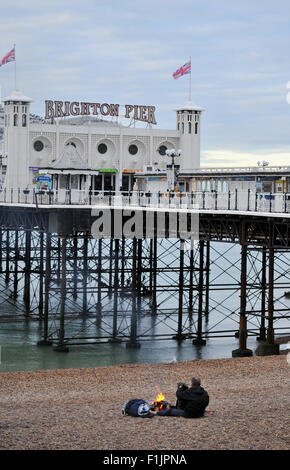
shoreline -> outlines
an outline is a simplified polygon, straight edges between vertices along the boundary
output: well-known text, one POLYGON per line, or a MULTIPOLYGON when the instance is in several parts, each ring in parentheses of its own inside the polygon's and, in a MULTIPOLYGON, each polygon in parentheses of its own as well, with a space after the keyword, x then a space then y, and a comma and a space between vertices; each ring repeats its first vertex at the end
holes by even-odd
POLYGON ((131 364, 103 367, 10 372, 0 373, 0 449, 74 449, 125 450, 160 449, 164 450, 225 449, 288 449, 287 437, 289 430, 289 365, 285 356, 277 356, 219 359, 206 359, 173 363, 131 364), (174 403, 177 382, 182 380, 188 382, 193 375, 201 378, 203 387, 208 391, 210 398, 209 409, 216 412, 203 418, 191 420, 182 418, 158 417, 151 419, 141 419, 121 416, 121 408, 126 401, 132 398, 142 398, 150 402, 155 398, 157 387, 162 391, 168 401, 174 403))

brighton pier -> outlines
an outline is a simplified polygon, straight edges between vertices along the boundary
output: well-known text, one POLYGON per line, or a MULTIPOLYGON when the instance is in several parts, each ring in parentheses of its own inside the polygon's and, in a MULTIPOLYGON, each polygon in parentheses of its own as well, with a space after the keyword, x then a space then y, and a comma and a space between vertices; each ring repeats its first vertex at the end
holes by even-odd
POLYGON ((289 288, 289 254, 290 213, 288 187, 290 168, 257 168, 253 177, 253 170, 233 171, 234 177, 223 168, 223 178, 231 185, 227 191, 218 187, 221 171, 203 176, 200 166, 200 120, 203 109, 189 102, 176 109, 176 130, 136 129, 90 122, 71 124, 66 122, 30 124, 28 119, 31 100, 18 91, 3 100, 5 118, 2 173, 3 181, 0 197, 0 291, 2 306, 9 305, 14 312, 1 317, 6 321, 10 319, 37 320, 41 326, 39 346, 53 346, 56 351, 67 352, 72 345, 100 343, 126 343, 127 348, 139 348, 143 341, 171 339, 178 342, 189 341, 201 348, 211 337, 236 337, 238 344, 232 356, 249 356, 254 352, 247 347, 247 338, 252 335, 260 341, 262 354, 279 354, 279 346, 275 342, 275 334, 289 333, 289 308, 286 295, 289 288), (114 230, 97 237, 94 228, 99 217, 111 221, 114 230), (193 238, 188 230, 193 213, 198 222, 198 231, 193 238), (214 188, 198 190, 202 178, 215 184, 214 188), (113 226, 115 220, 131 229, 125 233, 113 226), (160 213, 165 221, 161 236, 158 229, 160 213), (143 223, 136 228, 137 212, 143 223))

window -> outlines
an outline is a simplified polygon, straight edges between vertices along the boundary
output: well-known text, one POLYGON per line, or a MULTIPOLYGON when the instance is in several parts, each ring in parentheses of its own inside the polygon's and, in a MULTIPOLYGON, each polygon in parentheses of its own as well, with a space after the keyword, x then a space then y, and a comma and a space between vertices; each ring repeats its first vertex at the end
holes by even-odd
POLYGON ((94 176, 94 190, 102 190, 102 175, 96 175, 98 176, 94 176))
POLYGON ((68 189, 68 187, 69 175, 61 175, 63 174, 59 175, 59 189, 68 189))
POLYGON ((79 189, 79 176, 77 175, 70 175, 70 188, 73 189, 79 189))
POLYGON ((136 155, 138 151, 138 147, 134 144, 133 144, 129 146, 129 153, 132 155, 136 155))
POLYGON ((184 133, 184 122, 182 122, 182 133, 184 133))
POLYGON ((16 114, 14 114, 14 126, 18 126, 18 115, 16 114))
POLYGON ((192 126, 191 122, 188 122, 188 133, 191 134, 192 130, 192 126))
POLYGON ((195 134, 199 133, 198 132, 198 123, 195 123, 195 134))
POLYGON ((5 127, 7 127, 7 114, 5 114, 5 127))
POLYGON ((39 140, 38 140, 34 142, 33 146, 35 151, 39 151, 38 152, 43 150, 44 146, 43 142, 39 140))
POLYGON ((166 152, 167 148, 165 145, 161 145, 159 148, 159 150, 158 150, 160 155, 164 156, 166 152))
POLYGON ((26 114, 23 114, 22 117, 22 127, 26 127, 27 119, 26 114))
POLYGON ((104 143, 100 143, 102 144, 99 144, 98 148, 98 152, 102 154, 105 154, 106 153, 108 149, 106 144, 104 143))

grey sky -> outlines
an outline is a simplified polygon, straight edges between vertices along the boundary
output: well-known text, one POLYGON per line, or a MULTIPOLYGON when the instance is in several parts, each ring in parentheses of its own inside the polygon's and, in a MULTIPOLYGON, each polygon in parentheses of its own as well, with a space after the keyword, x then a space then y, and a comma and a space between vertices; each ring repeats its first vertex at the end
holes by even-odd
MULTIPOLYGON (((290 29, 290 2, 286 0, 271 1, 267 0, 178 0, 133 0, 88 0, 12 1, 8 3, 1 0, 1 59, 16 44, 17 70, 17 87, 33 98, 32 111, 44 115, 44 99, 54 99, 156 105, 158 128, 175 128, 175 118, 172 108, 186 100, 188 93, 188 75, 174 81, 172 73, 192 56, 192 91, 193 101, 204 108, 202 131, 202 165, 227 166, 256 165, 257 160, 266 159, 272 164, 290 164, 289 140, 290 122, 290 106, 286 101, 286 84, 290 80, 289 59, 290 29)), ((13 87, 13 63, 0 67, 0 81, 3 96, 9 94, 13 87)))

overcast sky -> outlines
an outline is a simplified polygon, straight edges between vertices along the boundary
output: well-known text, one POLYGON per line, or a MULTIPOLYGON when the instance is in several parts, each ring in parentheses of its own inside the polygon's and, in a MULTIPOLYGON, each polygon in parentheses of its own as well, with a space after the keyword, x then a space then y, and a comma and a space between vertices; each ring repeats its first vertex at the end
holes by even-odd
MULTIPOLYGON (((44 99, 155 105, 158 128, 175 128, 175 115, 172 109, 188 99, 188 75, 174 81, 171 74, 192 56, 192 99, 196 104, 205 108, 202 119, 202 166, 229 166, 256 165, 257 160, 269 160, 271 165, 290 164, 290 105, 286 102, 287 84, 290 79, 289 47, 290 43, 290 0, 152 0, 24 0, 1 1, 1 29, 0 54, 1 58, 16 44, 17 72, 17 88, 34 100, 31 111, 44 116, 44 99)), ((14 89, 14 64, 10 63, 0 68, 0 83, 4 97, 14 89)))

